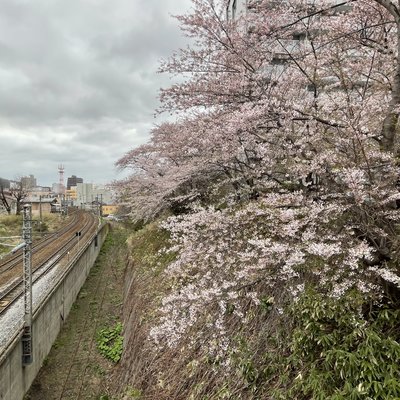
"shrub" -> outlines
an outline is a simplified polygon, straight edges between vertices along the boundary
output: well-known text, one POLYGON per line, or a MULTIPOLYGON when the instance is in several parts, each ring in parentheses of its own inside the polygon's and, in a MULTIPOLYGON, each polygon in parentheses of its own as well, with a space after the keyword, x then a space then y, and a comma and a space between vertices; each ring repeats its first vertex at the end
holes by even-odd
POLYGON ((118 322, 115 326, 108 328, 104 328, 99 330, 97 334, 97 346, 101 354, 106 358, 116 363, 120 360, 122 354, 123 348, 123 336, 121 335, 123 327, 121 322, 118 322))

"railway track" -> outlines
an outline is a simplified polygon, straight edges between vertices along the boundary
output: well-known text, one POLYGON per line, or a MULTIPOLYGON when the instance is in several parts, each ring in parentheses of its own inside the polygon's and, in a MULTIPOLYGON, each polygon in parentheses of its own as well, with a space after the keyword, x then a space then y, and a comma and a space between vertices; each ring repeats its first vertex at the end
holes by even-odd
MULTIPOLYGON (((78 211, 71 218, 68 224, 58 231, 35 243, 33 247, 32 264, 32 285, 46 274, 66 256, 72 251, 77 244, 81 243, 85 243, 97 227, 97 219, 91 214, 78 211), (80 237, 76 236, 76 232, 81 232, 80 237)), ((22 262, 22 254, 20 252, 12 256, 7 257, 0 265, 0 315, 5 312, 8 308, 18 300, 23 293, 22 262)))
MULTIPOLYGON (((58 235, 68 231, 72 226, 78 222, 79 217, 78 213, 73 213, 68 221, 69 222, 56 232, 51 233, 46 235, 45 237, 38 241, 35 241, 32 246, 32 254, 36 253, 51 243, 58 235)), ((15 254, 10 254, 3 259, 0 263, 0 285, 9 278, 5 275, 7 271, 9 271, 18 266, 21 262, 22 250, 18 250, 15 254)))

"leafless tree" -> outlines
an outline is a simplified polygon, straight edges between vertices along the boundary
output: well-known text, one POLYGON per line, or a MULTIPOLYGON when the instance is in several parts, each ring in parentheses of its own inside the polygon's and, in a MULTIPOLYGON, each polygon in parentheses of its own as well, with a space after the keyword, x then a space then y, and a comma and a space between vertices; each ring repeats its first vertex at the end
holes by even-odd
POLYGON ((22 201, 26 198, 28 194, 26 189, 25 189, 22 184, 22 180, 19 176, 16 180, 10 189, 11 196, 15 199, 16 203, 16 215, 20 215, 22 207, 22 201))
POLYGON ((4 186, 2 185, 0 185, 0 199, 1 203, 9 215, 10 213, 11 215, 11 204, 9 200, 6 196, 6 194, 4 191, 4 186))

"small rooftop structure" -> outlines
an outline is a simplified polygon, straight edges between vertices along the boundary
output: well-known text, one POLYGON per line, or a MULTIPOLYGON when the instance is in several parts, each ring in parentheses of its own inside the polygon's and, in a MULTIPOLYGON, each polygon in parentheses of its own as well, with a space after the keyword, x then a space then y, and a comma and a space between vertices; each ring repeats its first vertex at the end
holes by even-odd
POLYGON ((25 204, 31 204, 32 206, 32 215, 36 216, 40 215, 40 213, 44 214, 48 214, 54 212, 56 208, 56 204, 58 204, 58 199, 56 198, 48 198, 28 197, 23 200, 24 205, 25 204))

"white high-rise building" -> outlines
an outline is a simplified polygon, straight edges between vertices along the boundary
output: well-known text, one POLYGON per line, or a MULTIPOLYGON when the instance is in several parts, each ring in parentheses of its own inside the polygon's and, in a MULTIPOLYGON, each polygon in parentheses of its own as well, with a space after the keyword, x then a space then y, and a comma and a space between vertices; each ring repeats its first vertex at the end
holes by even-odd
POLYGON ((21 184, 23 189, 29 190, 37 186, 37 181, 33 174, 28 176, 25 176, 21 177, 21 184))
POLYGON ((73 202, 78 206, 87 204, 88 205, 93 203, 93 202, 105 204, 111 204, 113 200, 112 197, 112 192, 103 186, 101 185, 95 185, 92 183, 77 183, 76 188, 76 201, 73 202))

